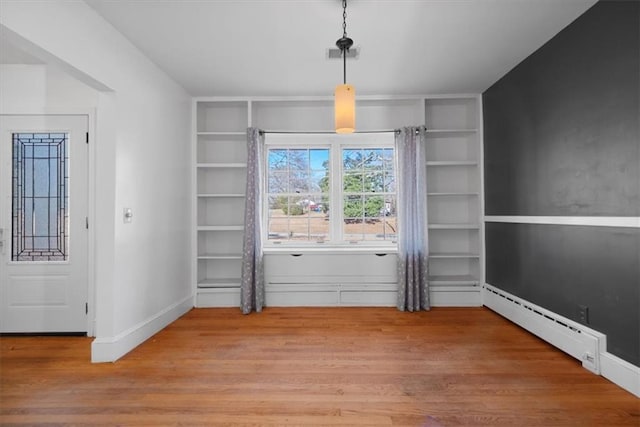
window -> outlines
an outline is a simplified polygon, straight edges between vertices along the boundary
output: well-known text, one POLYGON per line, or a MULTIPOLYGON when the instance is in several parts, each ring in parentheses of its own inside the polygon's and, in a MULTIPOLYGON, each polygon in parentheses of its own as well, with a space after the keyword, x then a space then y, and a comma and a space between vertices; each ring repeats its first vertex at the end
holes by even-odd
POLYGON ((68 257, 68 230, 69 220, 68 197, 68 135, 63 133, 14 133, 12 140, 12 261, 65 261, 68 257))
POLYGON ((395 245, 397 229, 396 210, 396 161, 392 134, 318 135, 278 135, 268 134, 266 140, 266 191, 265 224, 267 245, 287 244, 292 245, 311 245, 315 244, 348 245, 354 244, 380 246, 395 245))

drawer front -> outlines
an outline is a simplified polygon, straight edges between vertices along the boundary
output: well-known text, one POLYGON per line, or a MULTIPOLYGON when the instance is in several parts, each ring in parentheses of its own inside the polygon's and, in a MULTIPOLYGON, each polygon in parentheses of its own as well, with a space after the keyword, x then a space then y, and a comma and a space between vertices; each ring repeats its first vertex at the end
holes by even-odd
POLYGON ((265 285, 266 306, 395 306, 397 295, 397 284, 341 284, 319 283, 283 284, 270 284, 265 285))
POLYGON ((265 275, 267 283, 396 283, 396 254, 388 254, 381 256, 374 254, 303 254, 298 256, 287 254, 266 254, 265 259, 265 275))

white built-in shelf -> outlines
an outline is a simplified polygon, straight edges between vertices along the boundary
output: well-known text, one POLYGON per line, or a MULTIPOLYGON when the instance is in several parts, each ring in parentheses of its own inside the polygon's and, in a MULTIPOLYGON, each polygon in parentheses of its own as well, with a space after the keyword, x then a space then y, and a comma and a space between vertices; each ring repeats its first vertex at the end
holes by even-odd
POLYGON ((477 166, 479 162, 475 161, 427 161, 427 166, 433 167, 434 166, 477 166))
POLYGON ((243 258, 242 254, 199 254, 197 258, 203 260, 240 260, 243 258))
POLYGON ((468 284, 448 283, 441 283, 443 284, 430 285, 430 290, 433 292, 445 292, 449 294, 458 292, 463 293, 475 292, 479 295, 481 289, 479 283, 468 284))
POLYGON ((372 246, 359 246, 354 244, 344 245, 336 245, 325 247, 319 247, 322 245, 303 247, 305 248, 288 246, 282 247, 278 247, 276 244, 280 242, 274 242, 274 246, 265 246, 263 249, 263 253, 268 254, 287 254, 291 255, 308 254, 375 254, 380 256, 384 256, 388 254, 397 254, 397 247, 385 246, 376 247, 372 246))
POLYGON ((460 136, 469 135, 477 133, 477 129, 427 129, 426 133, 428 137, 435 137, 460 136))
POLYGON ((209 225, 205 226, 198 226, 197 229, 199 231, 242 231, 244 230, 244 226, 240 225, 223 225, 225 226, 220 225, 216 226, 209 225))
POLYGON ((244 198, 246 194, 240 193, 201 193, 196 196, 199 198, 244 198))
POLYGON ((473 230, 476 229, 480 229, 479 224, 466 224, 458 223, 448 224, 439 223, 435 224, 429 224, 429 229, 461 229, 459 230, 465 229, 469 229, 473 230))
POLYGON ((198 163, 196 167, 201 168, 246 168, 247 167, 247 163, 198 163))
POLYGON ((429 253, 429 258, 446 259, 469 258, 479 258, 480 256, 479 254, 469 253, 429 253))
POLYGON ((197 132, 198 137, 199 136, 246 136, 246 132, 213 132, 206 131, 202 132, 197 132))
POLYGON ((431 192, 426 194, 429 196, 477 196, 480 194, 477 192, 431 192))
POLYGON ((430 286, 439 286, 462 285, 467 285, 478 286, 479 282, 478 279, 470 275, 438 275, 436 276, 430 276, 428 278, 430 286))
POLYGON ((240 278, 214 278, 216 279, 208 278, 210 279, 205 279, 198 282, 198 287, 205 288, 240 288, 240 278))
MULTIPOLYGON (((332 97, 220 98, 201 97, 194 100, 194 121, 192 147, 195 157, 192 172, 195 182, 193 247, 196 252, 192 264, 196 293, 202 306, 238 306, 240 298, 240 282, 242 259, 242 238, 246 228, 241 223, 245 201, 244 184, 247 166, 246 128, 253 125, 274 132, 321 132, 334 136, 332 97)), ((479 285, 483 280, 484 258, 479 249, 483 247, 480 182, 482 161, 481 148, 482 143, 480 98, 473 95, 451 95, 453 96, 371 97, 358 100, 360 131, 394 129, 409 123, 426 125, 428 187, 430 244, 434 251, 430 255, 431 287, 447 304, 472 301, 480 305, 479 285)), ((266 254, 309 254, 320 257, 330 254, 356 255, 394 253, 396 249, 384 247, 361 247, 350 245, 328 247, 319 245, 302 250, 284 245, 271 244, 263 249, 266 254)))

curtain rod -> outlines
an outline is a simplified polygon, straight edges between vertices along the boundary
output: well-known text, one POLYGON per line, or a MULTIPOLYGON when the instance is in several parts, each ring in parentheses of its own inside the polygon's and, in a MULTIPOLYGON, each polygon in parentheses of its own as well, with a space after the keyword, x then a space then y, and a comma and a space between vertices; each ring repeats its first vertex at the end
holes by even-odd
MULTIPOLYGON (((336 131, 277 131, 259 130, 259 134, 336 134, 336 131)), ((352 133, 359 134, 373 134, 388 133, 392 133, 396 134, 400 132, 400 129, 390 129, 386 130, 382 130, 360 131, 356 131, 352 133)), ((422 125, 415 130, 417 135, 420 129, 425 129, 426 131, 426 126, 422 125)))
MULTIPOLYGON (((336 134, 336 131, 274 131, 260 130, 259 132, 262 134, 336 134)), ((392 128, 391 130, 386 130, 364 131, 356 131, 352 133, 359 134, 366 134, 389 133, 395 133, 400 131, 392 128)))

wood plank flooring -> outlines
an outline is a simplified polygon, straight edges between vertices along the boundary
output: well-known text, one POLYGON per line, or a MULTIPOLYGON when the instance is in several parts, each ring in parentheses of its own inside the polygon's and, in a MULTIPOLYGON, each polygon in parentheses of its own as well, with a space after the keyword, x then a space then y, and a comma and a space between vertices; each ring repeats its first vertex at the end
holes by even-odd
POLYGON ((460 426, 640 426, 640 399, 582 368, 580 363, 485 308, 437 308, 423 313, 401 313, 392 308, 267 308, 263 313, 244 316, 236 309, 194 309, 116 363, 90 364, 90 338, 74 337, 0 337, 0 424, 128 425, 285 426, 460 426))

